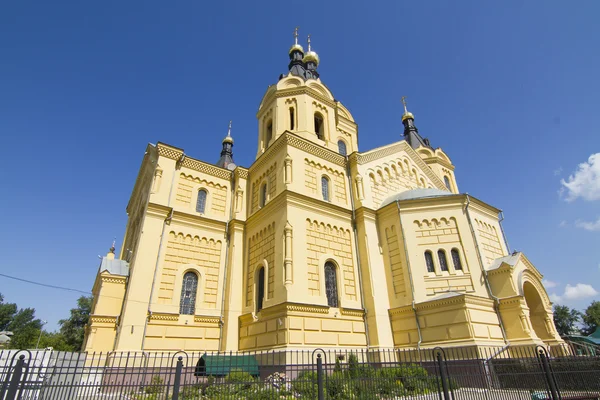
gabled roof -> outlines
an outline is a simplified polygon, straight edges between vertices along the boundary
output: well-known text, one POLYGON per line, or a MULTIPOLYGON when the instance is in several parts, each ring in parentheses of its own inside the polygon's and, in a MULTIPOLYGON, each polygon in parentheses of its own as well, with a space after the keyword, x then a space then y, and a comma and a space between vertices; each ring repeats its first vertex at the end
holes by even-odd
POLYGON ((430 198, 435 197, 448 196, 453 195, 453 193, 443 190, 432 188, 419 188, 415 189, 409 190, 394 194, 385 199, 381 204, 379 208, 382 208, 396 201, 408 200, 424 198, 430 198))
POLYGON ((129 276, 129 264, 127 261, 118 259, 110 259, 106 256, 102 258, 101 264, 99 270, 99 274, 105 271, 113 275, 125 276, 129 276))

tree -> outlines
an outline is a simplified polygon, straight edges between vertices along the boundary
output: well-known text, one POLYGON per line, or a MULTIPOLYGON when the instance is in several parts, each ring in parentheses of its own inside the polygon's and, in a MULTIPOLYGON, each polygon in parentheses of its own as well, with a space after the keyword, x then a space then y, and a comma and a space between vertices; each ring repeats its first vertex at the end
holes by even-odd
POLYGON ((16 304, 12 303, 4 303, 4 297, 0 292, 0 331, 8 330, 8 326, 16 314, 18 309, 16 304))
POLYGON ((7 327, 8 330, 14 332, 10 342, 10 347, 16 349, 26 349, 35 347, 36 342, 39 336, 42 326, 41 321, 35 317, 35 310, 32 308, 28 308, 24 309, 20 309, 13 317, 7 327))
POLYGON ((69 318, 65 320, 60 320, 59 323, 61 325, 60 332, 64 337, 65 342, 70 346, 72 351, 80 351, 83 345, 84 335, 84 329, 88 322, 92 304, 92 297, 81 296, 77 301, 77 308, 71 309, 69 318))
POLYGON ((568 306, 554 305, 554 323, 558 332, 560 336, 565 336, 573 334, 578 332, 576 325, 582 316, 580 312, 574 309, 570 309, 568 306))
POLYGON ((582 318, 584 327, 583 327, 582 331, 584 335, 589 335, 593 333, 600 325, 600 301, 593 301, 587 308, 584 313, 582 318))

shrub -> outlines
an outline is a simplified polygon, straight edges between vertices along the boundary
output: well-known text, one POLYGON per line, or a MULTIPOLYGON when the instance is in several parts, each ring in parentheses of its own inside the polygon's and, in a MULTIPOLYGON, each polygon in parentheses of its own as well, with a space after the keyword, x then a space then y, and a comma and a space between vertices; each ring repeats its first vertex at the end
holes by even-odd
POLYGON ((312 399, 316 398, 318 390, 317 381, 317 373, 314 371, 307 370, 300 372, 296 379, 292 381, 292 390, 303 398, 312 399))
POLYGON ((163 392, 165 387, 164 388, 164 383, 163 379, 159 376, 153 376, 150 383, 145 389, 145 393, 150 394, 158 394, 163 392))

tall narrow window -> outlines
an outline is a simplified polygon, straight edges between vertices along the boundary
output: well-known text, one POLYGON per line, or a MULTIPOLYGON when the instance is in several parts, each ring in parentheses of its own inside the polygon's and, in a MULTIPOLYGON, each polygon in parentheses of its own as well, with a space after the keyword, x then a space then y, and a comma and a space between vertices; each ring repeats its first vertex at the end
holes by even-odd
POLYGON ((339 140, 338 143, 338 151, 340 155, 346 156, 347 154, 347 150, 345 142, 341 140, 339 140))
POLYGON ((322 194, 323 200, 328 201, 330 201, 329 190, 329 180, 326 176, 322 176, 321 180, 322 190, 322 194))
POLYGON ((451 191, 451 186, 450 181, 448 177, 448 176, 445 175, 444 177, 444 181, 445 185, 449 191, 450 189, 451 191))
POLYGON ((290 130, 294 130, 295 126, 294 113, 294 108, 292 107, 289 108, 290 120, 290 130))
POLYGON ((446 257, 446 253, 442 250, 438 250, 438 255, 440 266, 440 270, 443 271, 448 271, 448 266, 446 257))
POLYGON ((314 116, 314 129, 316 134, 319 139, 324 140, 323 123, 323 118, 320 113, 315 113, 314 116))
POLYGON ((454 269, 457 270, 461 270, 463 269, 462 266, 458 250, 456 249, 452 249, 451 251, 451 255, 453 263, 454 269))
POLYGON ((266 203, 267 195, 267 184, 265 183, 262 184, 260 191, 260 202, 259 200, 260 207, 264 207, 266 203))
POLYGON ((264 296, 265 290, 264 282, 265 278, 265 268, 261 267, 258 272, 256 276, 257 276, 257 280, 256 287, 257 288, 256 309, 257 312, 261 310, 263 307, 264 296))
POLYGON ((426 264, 427 272, 431 273, 435 273, 433 258, 431 251, 427 251, 424 253, 426 264))
POLYGON ((196 211, 200 213, 205 213, 207 194, 206 190, 202 189, 198 190, 198 194, 196 206, 196 211))
POLYGON ((198 277, 196 273, 192 272, 186 272, 183 278, 182 288, 180 300, 180 314, 191 315, 195 315, 195 309, 196 295, 198 284, 198 277))
POLYGON ((273 128, 273 124, 271 120, 267 123, 266 131, 265 146, 265 147, 269 145, 270 141, 272 140, 273 128))
POLYGON ((338 307, 338 297, 337 284, 336 269, 335 265, 331 262, 326 262, 324 269, 325 277, 325 285, 328 307, 338 307))

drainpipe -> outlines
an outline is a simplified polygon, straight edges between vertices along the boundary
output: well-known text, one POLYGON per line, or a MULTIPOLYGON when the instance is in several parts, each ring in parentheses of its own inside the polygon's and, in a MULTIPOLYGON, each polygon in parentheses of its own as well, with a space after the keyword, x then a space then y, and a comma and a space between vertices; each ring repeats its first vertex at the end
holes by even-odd
POLYGON ((511 252, 509 244, 506 236, 503 227, 502 223, 504 219, 504 216, 503 211, 500 211, 499 218, 499 224, 502 234, 507 250, 508 254, 511 254, 511 252))
MULTIPOLYGON (((224 273, 222 293, 222 300, 219 326, 219 340, 218 349, 222 350, 223 329, 224 325, 224 315, 225 299, 227 279, 227 274, 229 261, 230 247, 231 243, 230 242, 229 223, 233 218, 235 202, 235 177, 232 171, 230 184, 231 186, 231 192, 230 215, 228 221, 226 222, 225 233, 226 247, 225 260, 224 273)), ((231 262, 233 263, 233 259, 231 262)))
POLYGON ((348 161, 348 156, 345 156, 346 166, 346 173, 348 178, 350 195, 352 216, 352 226, 354 238, 355 250, 357 262, 357 266, 359 285, 361 301, 361 306, 363 310, 363 320, 365 328, 365 333, 367 345, 367 350, 369 350, 370 344, 369 335, 369 331, 367 319, 367 310, 365 306, 364 299, 364 291, 362 277, 362 270, 361 266, 359 249, 358 240, 358 235, 356 225, 355 205, 354 201, 353 190, 353 184, 348 161))
MULTIPOLYGON (((163 249, 163 243, 166 226, 170 225, 173 215, 174 209, 170 208, 169 216, 164 220, 159 243, 159 248, 156 260, 152 284, 148 304, 148 313, 145 321, 141 346, 142 351, 144 347, 146 333, 149 320, 152 314, 151 303, 154 291, 158 273, 158 268, 163 249)), ((183 153, 180 158, 176 163, 171 182, 167 204, 167 207, 170 207, 174 183, 176 174, 186 157, 183 153)))
POLYGON ((478 259, 484 278, 484 279, 489 296, 494 300, 495 309, 500 325, 505 345, 504 347, 490 357, 488 360, 494 357, 498 354, 506 349, 510 344, 509 340, 507 338, 504 326, 500 312, 499 307, 499 299, 492 292, 488 277, 488 271, 484 267, 481 252, 475 232, 471 219, 469 209, 470 201, 470 197, 467 192, 466 196, 467 204, 466 202, 465 210, 470 229, 474 242, 476 248, 476 252, 478 259))
POLYGON ((403 240, 403 244, 405 252, 405 256, 407 264, 407 268, 409 276, 409 280, 411 289, 412 307, 415 317, 417 329, 419 340, 417 344, 417 349, 420 357, 420 347, 422 343, 422 337, 420 324, 417 311, 415 304, 415 294, 413 281, 412 274, 410 266, 409 256, 404 232, 401 220, 400 219, 400 207, 399 200, 396 200, 397 207, 398 211, 399 223, 403 240))

